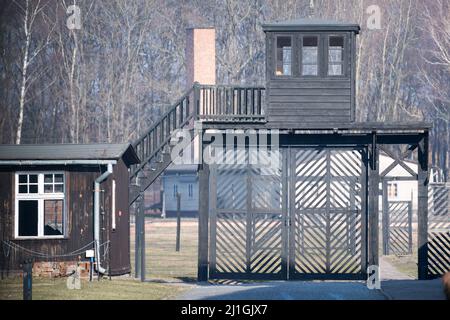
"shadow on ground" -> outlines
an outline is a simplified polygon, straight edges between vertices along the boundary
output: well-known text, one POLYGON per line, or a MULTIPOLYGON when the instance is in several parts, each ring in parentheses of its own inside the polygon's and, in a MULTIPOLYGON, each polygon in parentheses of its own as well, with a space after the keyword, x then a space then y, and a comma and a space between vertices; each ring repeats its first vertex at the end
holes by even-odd
POLYGON ((277 281, 275 282, 266 282, 247 284, 208 284, 198 285, 177 298, 179 299, 196 300, 383 300, 387 298, 378 290, 370 290, 361 282, 330 282, 296 281, 277 281))
POLYGON ((382 290, 369 290, 364 282, 352 281, 280 281, 253 283, 242 283, 224 284, 210 283, 198 284, 176 298, 183 300, 387 300, 391 299, 396 300, 441 300, 445 299, 442 286, 440 279, 423 281, 413 280, 394 280, 382 281, 382 290))
POLYGON ((445 300, 444 291, 442 283, 442 279, 438 279, 430 280, 392 280, 382 281, 382 289, 388 298, 394 300, 445 300))

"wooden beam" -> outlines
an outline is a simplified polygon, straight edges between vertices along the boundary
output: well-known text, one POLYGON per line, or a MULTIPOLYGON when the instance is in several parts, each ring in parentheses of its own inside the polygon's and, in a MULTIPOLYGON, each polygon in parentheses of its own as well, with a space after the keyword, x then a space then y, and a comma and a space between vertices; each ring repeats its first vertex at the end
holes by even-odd
POLYGON ((428 131, 422 135, 422 136, 418 146, 418 216, 418 276, 420 280, 427 279, 428 277, 428 181, 429 183, 428 174, 428 159, 429 137, 428 131))
POLYGON ((383 255, 389 255, 389 213, 388 190, 388 185, 387 181, 383 178, 382 185, 382 190, 383 198, 382 196, 383 205, 382 203, 383 209, 382 218, 382 222, 383 244, 382 242, 383 250, 383 255))
POLYGON ((367 248, 368 248, 367 238, 368 227, 367 229, 368 221, 368 174, 369 152, 367 147, 360 151, 362 156, 361 167, 361 175, 363 178, 361 185, 361 249, 361 270, 363 274, 367 273, 368 252, 367 248))
POLYGON ((136 279, 140 278, 140 255, 141 251, 140 242, 140 234, 139 229, 140 231, 139 221, 140 223, 139 214, 139 208, 135 206, 134 212, 135 210, 135 262, 134 267, 135 265, 135 277, 136 279))
POLYGON ((399 157, 398 157, 393 153, 389 150, 380 145, 380 149, 383 151, 390 157, 394 160, 380 175, 382 176, 380 177, 385 177, 388 173, 398 165, 399 165, 405 169, 414 179, 415 181, 417 178, 417 174, 408 166, 404 163, 404 160, 411 155, 411 154, 416 148, 416 146, 412 146, 405 152, 399 157))
POLYGON ((208 234, 209 206, 209 166, 205 162, 199 165, 199 208, 198 242, 198 273, 197 277, 199 282, 203 282, 208 280, 208 247, 209 243, 208 234))
POLYGON ((139 221, 140 231, 139 229, 140 237, 140 279, 143 283, 145 281, 146 273, 146 267, 145 240, 145 201, 144 192, 142 192, 140 197, 139 206, 139 217, 140 223, 139 221))
POLYGON ((217 214, 220 212, 217 208, 217 165, 213 165, 209 167, 210 171, 209 186, 209 212, 210 210, 209 219, 209 233, 211 241, 210 240, 209 255, 209 268, 208 272, 210 278, 211 275, 216 273, 216 242, 217 218, 217 214))
POLYGON ((377 144, 377 137, 376 132, 372 132, 372 143, 370 147, 369 164, 369 174, 368 215, 368 225, 369 231, 368 238, 369 242, 368 247, 369 251, 368 260, 369 265, 379 265, 379 180, 380 182, 378 161, 379 159, 379 150, 377 144))
POLYGON ((180 213, 181 207, 181 194, 177 192, 176 197, 177 195, 177 216, 176 235, 176 247, 175 249, 178 253, 180 250, 180 243, 181 225, 181 211, 180 213))

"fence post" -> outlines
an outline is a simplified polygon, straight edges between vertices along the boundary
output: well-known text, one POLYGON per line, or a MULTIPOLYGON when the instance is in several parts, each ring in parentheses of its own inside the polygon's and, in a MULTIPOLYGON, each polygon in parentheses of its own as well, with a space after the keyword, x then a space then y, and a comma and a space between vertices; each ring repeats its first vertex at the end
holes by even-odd
POLYGON ((412 229, 412 214, 413 216, 412 207, 413 198, 413 194, 411 191, 411 200, 408 204, 408 243, 409 241, 408 252, 410 254, 412 254, 413 249, 412 246, 413 239, 412 238, 412 234, 413 230, 412 229))
POLYGON ((200 114, 200 84, 197 82, 195 82, 194 85, 194 103, 193 108, 194 120, 196 120, 200 114))
POLYGON ((33 265, 32 260, 29 259, 24 261, 23 268, 23 300, 32 300, 32 269, 33 265))
POLYGON ((141 195, 139 204, 139 208, 140 230, 139 229, 140 235, 140 278, 141 282, 145 282, 146 271, 145 258, 146 260, 145 247, 145 199, 144 192, 141 192, 141 195))
POLYGON ((134 220, 135 226, 135 277, 136 279, 140 278, 141 270, 140 272, 141 248, 140 231, 140 227, 139 222, 140 224, 140 219, 139 215, 140 213, 139 202, 139 198, 136 203, 135 210, 134 220))
POLYGON ((376 132, 372 132, 372 142, 370 146, 369 169, 369 180, 368 215, 368 219, 369 235, 368 233, 369 249, 368 260, 369 266, 379 265, 379 255, 378 253, 379 247, 379 183, 380 179, 379 174, 379 166, 378 162, 379 158, 379 152, 376 132))
POLYGON ((179 252, 180 250, 180 235, 181 223, 180 208, 181 194, 179 193, 177 193, 177 217, 176 236, 176 251, 179 252))
POLYGON ((383 195, 382 200, 382 233, 383 237, 382 241, 383 251, 383 255, 388 255, 390 254, 389 249, 389 231, 390 233, 389 226, 390 225, 389 218, 389 212, 388 191, 388 185, 387 180, 383 177, 382 188, 383 195))
POLYGON ((199 214, 198 237, 198 272, 197 277, 199 282, 208 281, 208 249, 209 245, 208 241, 209 207, 209 167, 207 163, 203 163, 199 165, 198 182, 199 180, 199 209, 198 214, 199 214))
POLYGON ((424 132, 418 144, 418 212, 418 277, 420 281, 428 278, 428 179, 428 156, 429 140, 428 131, 424 132))

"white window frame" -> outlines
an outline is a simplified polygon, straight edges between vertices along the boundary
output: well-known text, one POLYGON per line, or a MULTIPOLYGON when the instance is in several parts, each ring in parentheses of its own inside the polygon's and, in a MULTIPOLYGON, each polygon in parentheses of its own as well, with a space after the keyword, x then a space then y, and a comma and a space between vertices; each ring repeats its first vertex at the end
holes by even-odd
MULTIPOLYGON (((276 35, 275 36, 275 59, 274 68, 275 66, 274 75, 275 77, 280 78, 286 77, 287 78, 292 78, 293 76, 294 69, 293 65, 294 59, 294 38, 293 34, 278 34, 276 35), (284 60, 284 51, 282 50, 282 67, 283 73, 281 74, 277 74, 278 62, 278 39, 281 38, 290 38, 290 59, 289 63, 290 69, 290 73, 288 74, 284 74, 284 65, 288 65, 284 60)), ((284 47, 281 48, 283 49, 284 47)))
POLYGON ((346 70, 346 58, 347 54, 346 49, 346 44, 347 38, 345 34, 332 34, 327 36, 326 50, 327 62, 326 60, 327 70, 326 72, 328 77, 333 78, 345 78, 347 73, 346 70), (330 57, 329 53, 330 49, 330 40, 334 37, 339 37, 343 39, 343 45, 341 53, 341 61, 337 62, 338 61, 330 61, 330 57), (330 74, 330 65, 340 65, 341 67, 341 74, 336 75, 330 74))
POLYGON ((388 182, 388 198, 393 199, 397 199, 399 198, 398 193, 398 183, 396 182, 388 182))
POLYGON ((15 219, 14 226, 15 230, 14 233, 16 239, 60 239, 65 238, 66 226, 66 203, 65 199, 66 185, 66 176, 64 171, 21 171, 19 172, 15 172, 15 219), (38 236, 19 236, 19 200, 33 200, 38 201, 38 236), (44 235, 44 200, 63 200, 62 226, 63 225, 62 235, 44 235), (44 193, 44 174, 63 174, 63 186, 64 192, 60 193, 44 193), (19 175, 29 175, 34 174, 38 175, 38 193, 19 193, 19 175))
POLYGON ((317 78, 321 77, 321 72, 323 68, 321 65, 322 54, 321 52, 322 40, 320 34, 303 34, 300 36, 301 42, 300 51, 300 55, 299 64, 300 68, 299 73, 300 71, 300 77, 305 78, 317 78), (316 62, 314 63, 304 63, 304 38, 316 38, 317 40, 317 46, 315 47, 317 51, 316 62), (304 74, 304 67, 307 66, 316 66, 317 68, 317 73, 315 74, 304 74))

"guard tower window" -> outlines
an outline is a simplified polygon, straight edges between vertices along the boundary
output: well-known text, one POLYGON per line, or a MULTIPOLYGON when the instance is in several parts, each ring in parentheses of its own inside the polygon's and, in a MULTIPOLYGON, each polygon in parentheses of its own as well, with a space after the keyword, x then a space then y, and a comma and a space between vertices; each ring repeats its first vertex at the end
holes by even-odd
POLYGON ((344 37, 340 36, 329 36, 328 55, 328 76, 340 76, 344 75, 343 69, 344 59, 344 37))
POLYGON ((304 36, 302 43, 302 76, 318 76, 318 36, 304 36))
POLYGON ((275 72, 277 76, 290 76, 292 73, 292 58, 291 60, 292 54, 292 38, 289 36, 281 36, 277 37, 276 58, 276 70, 275 72))

